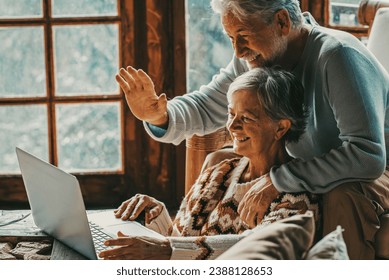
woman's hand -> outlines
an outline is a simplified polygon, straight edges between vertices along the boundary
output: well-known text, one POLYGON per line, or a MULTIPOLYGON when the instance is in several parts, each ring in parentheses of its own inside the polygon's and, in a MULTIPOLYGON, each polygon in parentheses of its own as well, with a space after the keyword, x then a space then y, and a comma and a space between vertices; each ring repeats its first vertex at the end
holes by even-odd
POLYGON ((118 231, 118 238, 106 240, 104 243, 107 246, 117 246, 116 248, 110 249, 100 252, 99 257, 108 260, 120 260, 124 259, 141 260, 163 260, 170 259, 172 253, 172 249, 170 245, 170 242, 166 239, 163 240, 155 238, 142 236, 132 237, 125 235, 118 231))
POLYGON ((146 223, 149 223, 160 214, 164 207, 164 204, 152 197, 146 195, 140 194, 136 194, 135 196, 123 202, 118 208, 119 209, 114 210, 114 214, 117 218, 121 218, 123 220, 135 220, 140 214, 145 209, 145 219, 146 223))
POLYGON ((250 188, 243 198, 239 204, 238 208, 238 212, 241 218, 249 227, 249 228, 253 228, 261 222, 268 208, 273 200, 280 194, 274 186, 270 178, 269 173, 260 179, 257 183, 250 188))
POLYGON ((127 103, 131 111, 138 119, 160 127, 167 127, 168 123, 167 103, 167 99, 164 93, 159 96, 155 93, 154 85, 150 77, 142 70, 137 70, 130 66, 125 69, 122 67, 116 76, 116 80, 124 92, 127 103))

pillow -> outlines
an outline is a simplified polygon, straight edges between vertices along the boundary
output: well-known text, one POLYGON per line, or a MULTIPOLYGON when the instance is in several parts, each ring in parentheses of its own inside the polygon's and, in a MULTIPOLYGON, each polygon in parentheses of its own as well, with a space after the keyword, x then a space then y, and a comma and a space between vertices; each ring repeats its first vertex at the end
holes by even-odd
POLYGON ((315 231, 314 217, 312 211, 308 211, 304 214, 299 214, 273 223, 260 228, 255 228, 251 234, 240 241, 233 246, 217 258, 218 259, 226 260, 231 259, 271 260, 284 259, 303 259, 303 258, 308 250, 312 245, 314 237, 315 231))
POLYGON ((342 233, 343 230, 341 226, 337 226, 336 230, 330 233, 325 236, 316 244, 309 250, 307 254, 306 259, 311 260, 322 260, 326 259, 333 260, 348 260, 349 258, 346 245, 343 238, 342 233))

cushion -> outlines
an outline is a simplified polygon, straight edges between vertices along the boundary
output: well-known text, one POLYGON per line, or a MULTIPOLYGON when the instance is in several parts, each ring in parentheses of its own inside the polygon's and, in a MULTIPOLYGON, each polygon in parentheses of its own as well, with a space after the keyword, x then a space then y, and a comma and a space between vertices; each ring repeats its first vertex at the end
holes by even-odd
POLYGON ((307 254, 306 259, 313 260, 322 260, 326 259, 335 260, 348 260, 349 258, 346 245, 343 238, 342 233, 343 229, 339 226, 337 226, 336 230, 330 233, 325 236, 316 244, 309 250, 307 254))
POLYGON ((315 232, 314 217, 312 211, 308 211, 304 214, 299 214, 273 223, 265 226, 255 228, 251 234, 237 243, 216 259, 223 259, 221 260, 232 259, 272 260, 285 259, 303 259, 308 249, 312 246, 315 232))

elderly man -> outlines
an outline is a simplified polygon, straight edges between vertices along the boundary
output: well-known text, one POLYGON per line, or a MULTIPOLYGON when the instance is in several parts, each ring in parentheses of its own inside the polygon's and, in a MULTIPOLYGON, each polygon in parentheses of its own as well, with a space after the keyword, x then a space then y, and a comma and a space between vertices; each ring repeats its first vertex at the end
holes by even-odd
POLYGON ((252 68, 268 66, 278 66, 295 74, 305 87, 305 102, 310 111, 306 133, 297 143, 287 143, 288 153, 297 159, 287 163, 273 166, 269 174, 271 186, 252 188, 245 196, 238 209, 241 216, 249 226, 262 218, 257 209, 246 205, 257 205, 260 210, 264 191, 292 192, 307 191, 314 193, 327 193, 323 207, 324 227, 323 234, 333 230, 338 223, 345 229, 344 236, 351 259, 371 259, 375 257, 374 243, 376 234, 380 227, 379 217, 389 210, 389 180, 387 143, 389 139, 389 119, 388 110, 389 76, 378 62, 356 38, 346 33, 321 27, 315 21, 309 13, 301 13, 298 0, 212 0, 212 6, 215 12, 220 13, 225 31, 230 38, 235 52, 233 59, 209 84, 192 93, 167 101, 165 94, 157 95, 152 82, 145 72, 130 67, 120 70, 117 80, 125 93, 129 107, 137 118, 144 121, 146 130, 155 140, 177 144, 193 134, 207 134, 225 125, 227 117, 227 102, 226 93, 231 82, 238 76, 252 68))

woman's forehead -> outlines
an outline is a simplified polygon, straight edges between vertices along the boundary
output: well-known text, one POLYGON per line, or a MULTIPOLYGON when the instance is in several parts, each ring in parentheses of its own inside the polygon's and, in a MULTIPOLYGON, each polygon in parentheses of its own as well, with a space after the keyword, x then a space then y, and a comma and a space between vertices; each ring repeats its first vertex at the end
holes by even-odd
POLYGON ((240 89, 233 92, 232 92, 228 95, 228 99, 229 107, 232 107, 238 105, 241 107, 255 108, 260 107, 260 105, 257 94, 254 90, 248 89, 240 89))

